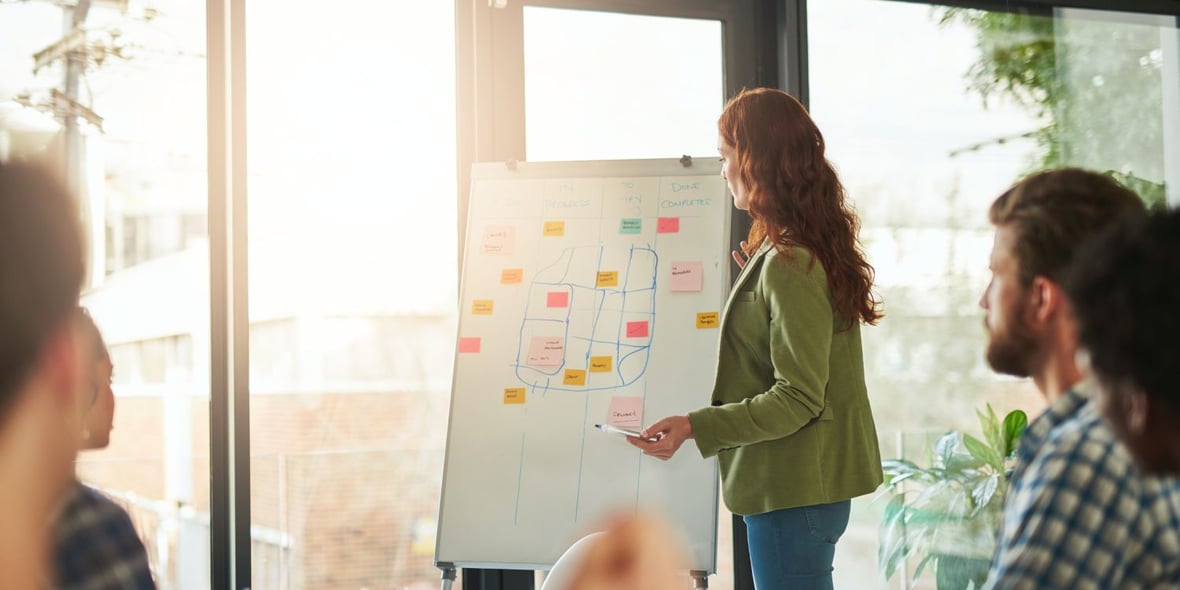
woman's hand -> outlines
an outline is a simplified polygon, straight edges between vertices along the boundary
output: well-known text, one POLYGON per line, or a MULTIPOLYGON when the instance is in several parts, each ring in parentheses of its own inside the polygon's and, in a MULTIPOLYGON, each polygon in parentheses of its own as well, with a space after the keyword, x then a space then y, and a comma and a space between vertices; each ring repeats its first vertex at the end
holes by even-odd
POLYGON ((740 250, 733 250, 732 253, 733 259, 740 268, 744 268, 745 264, 748 262, 749 258, 745 253, 747 246, 747 242, 744 240, 740 242, 740 250))
POLYGON ((666 461, 672 457, 686 440, 693 437, 692 426, 687 416, 671 416, 658 421, 650 426, 641 433, 641 438, 627 437, 628 442, 640 449, 646 454, 666 461), (649 441, 654 438, 654 442, 649 441))

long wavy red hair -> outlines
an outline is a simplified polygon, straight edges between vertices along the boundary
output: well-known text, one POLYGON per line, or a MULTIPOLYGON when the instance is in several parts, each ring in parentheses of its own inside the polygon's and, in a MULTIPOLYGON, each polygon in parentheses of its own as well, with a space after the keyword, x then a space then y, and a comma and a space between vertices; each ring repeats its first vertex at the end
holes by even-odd
POLYGON ((822 135, 802 104, 785 92, 767 88, 744 90, 728 102, 718 122, 720 137, 733 148, 736 167, 749 196, 749 210, 753 223, 747 241, 748 256, 768 237, 780 253, 789 256, 793 247, 802 247, 813 253, 825 270, 833 309, 847 320, 875 324, 883 315, 873 289, 874 272, 858 242, 859 221, 832 166, 825 157, 825 144, 822 135))

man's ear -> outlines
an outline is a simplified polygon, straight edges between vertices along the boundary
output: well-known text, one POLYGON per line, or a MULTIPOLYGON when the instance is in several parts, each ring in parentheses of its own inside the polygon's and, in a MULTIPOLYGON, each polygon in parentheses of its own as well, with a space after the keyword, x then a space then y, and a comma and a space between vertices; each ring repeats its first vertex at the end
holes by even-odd
POLYGON ((1066 300, 1064 290, 1059 284, 1043 276, 1035 276, 1027 292, 1026 301, 1032 320, 1041 323, 1045 322, 1064 309, 1066 300))
POLYGON ((49 384, 54 395, 59 396, 58 403, 72 407, 77 407, 78 403, 77 397, 82 388, 82 360, 79 356, 82 347, 80 341, 82 336, 75 321, 66 320, 48 338, 42 350, 42 358, 38 366, 45 383, 49 384))

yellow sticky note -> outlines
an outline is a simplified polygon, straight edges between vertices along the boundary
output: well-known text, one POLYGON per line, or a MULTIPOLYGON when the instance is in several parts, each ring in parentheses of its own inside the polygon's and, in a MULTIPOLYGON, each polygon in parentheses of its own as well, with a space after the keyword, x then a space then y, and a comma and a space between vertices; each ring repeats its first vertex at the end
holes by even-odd
POLYGON ((584 386, 586 381, 586 371, 578 369, 566 369, 564 373, 563 385, 580 386, 584 386))
POLYGON ((704 312, 696 314, 696 327, 699 329, 718 328, 719 324, 719 312, 704 312))
POLYGON ((591 356, 590 363, 589 372, 609 372, 612 370, 613 360, 612 356, 591 356))
POLYGON ((559 237, 564 235, 565 221, 545 221, 543 228, 543 237, 559 237))
POLYGON ((522 387, 515 388, 504 388, 503 403, 506 404, 524 404, 526 399, 526 390, 522 387))
POLYGON ((597 287, 609 287, 618 285, 618 271, 599 271, 597 275, 597 287))
POLYGON ((523 269, 519 268, 513 268, 511 269, 503 269, 501 275, 501 284, 520 284, 523 279, 523 269))
POLYGON ((473 300, 472 305, 472 315, 492 315, 493 311, 493 300, 473 300))

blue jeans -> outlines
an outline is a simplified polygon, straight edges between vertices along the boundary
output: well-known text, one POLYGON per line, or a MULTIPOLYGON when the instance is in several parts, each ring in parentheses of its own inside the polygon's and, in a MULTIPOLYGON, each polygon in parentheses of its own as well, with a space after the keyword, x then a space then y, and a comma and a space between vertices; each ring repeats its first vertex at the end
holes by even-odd
POLYGON ((836 543, 847 527, 849 520, 851 500, 829 504, 785 509, 744 517, 747 528, 749 552, 756 590, 833 590, 832 570, 836 543))

